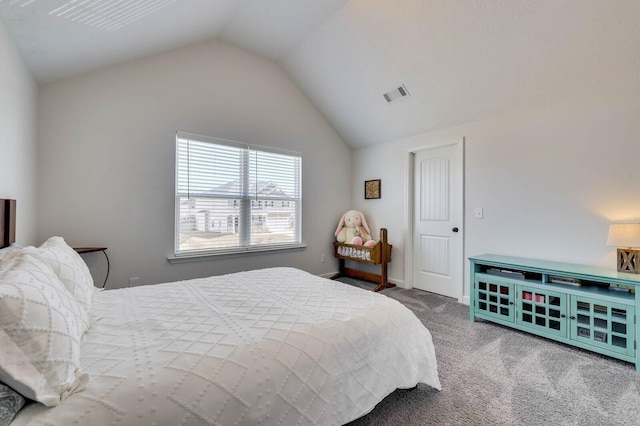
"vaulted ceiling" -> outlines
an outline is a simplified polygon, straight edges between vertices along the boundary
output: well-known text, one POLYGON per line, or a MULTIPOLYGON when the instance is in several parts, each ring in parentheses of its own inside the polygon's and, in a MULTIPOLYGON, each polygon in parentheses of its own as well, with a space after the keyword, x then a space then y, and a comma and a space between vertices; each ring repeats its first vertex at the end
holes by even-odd
POLYGON ((352 147, 357 148, 535 106, 588 92, 640 86, 640 0, 209 0, 0 0, 0 18, 37 80, 41 84, 208 39, 215 38, 278 62, 352 147), (382 94, 404 83, 410 96, 389 105, 382 94))

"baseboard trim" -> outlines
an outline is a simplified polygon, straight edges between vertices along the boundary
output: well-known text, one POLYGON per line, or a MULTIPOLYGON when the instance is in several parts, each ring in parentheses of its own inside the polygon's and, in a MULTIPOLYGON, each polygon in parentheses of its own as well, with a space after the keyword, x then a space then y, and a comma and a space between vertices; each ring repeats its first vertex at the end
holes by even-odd
MULTIPOLYGON (((394 284, 399 287, 402 288, 406 288, 405 285, 405 281, 403 280, 396 279, 392 278, 388 278, 388 282, 394 284)), ((317 276, 329 279, 338 274, 340 272, 338 271, 334 271, 336 272, 331 272, 327 273, 317 274, 317 276)))
POLYGON ((336 272, 332 272, 326 273, 318 274, 318 276, 329 279, 339 273, 337 272, 339 271, 334 271, 336 272))
POLYGON ((401 288, 407 288, 404 280, 401 280, 393 278, 389 278, 388 280, 391 284, 392 283, 401 288))
MULTIPOLYGON (((405 289, 407 288, 404 280, 397 279, 393 278, 389 278, 388 281, 391 283, 395 284, 397 287, 405 289)), ((336 271, 334 272, 333 272, 318 274, 318 276, 329 279, 339 273, 340 272, 336 271)), ((466 295, 462 297, 462 298, 459 302, 466 305, 470 305, 470 296, 466 295)))

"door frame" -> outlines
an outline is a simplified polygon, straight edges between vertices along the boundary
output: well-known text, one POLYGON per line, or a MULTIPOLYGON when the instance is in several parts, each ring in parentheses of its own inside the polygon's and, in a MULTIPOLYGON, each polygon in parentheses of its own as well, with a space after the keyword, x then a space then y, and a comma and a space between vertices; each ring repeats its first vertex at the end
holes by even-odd
POLYGON ((465 284, 465 262, 464 253, 466 252, 465 233, 466 228, 464 223, 465 213, 464 195, 465 185, 465 139, 463 137, 459 139, 443 141, 422 145, 407 149, 405 155, 405 186, 404 190, 405 210, 404 225, 405 275, 405 288, 413 288, 413 259, 414 255, 413 251, 414 229, 414 157, 417 152, 452 145, 456 146, 456 154, 460 162, 461 177, 460 200, 459 200, 461 207, 457 220, 460 224, 461 232, 459 233, 462 240, 460 246, 460 252, 456 255, 461 258, 459 275, 462 279, 458 302, 469 304, 469 295, 464 294, 465 284))

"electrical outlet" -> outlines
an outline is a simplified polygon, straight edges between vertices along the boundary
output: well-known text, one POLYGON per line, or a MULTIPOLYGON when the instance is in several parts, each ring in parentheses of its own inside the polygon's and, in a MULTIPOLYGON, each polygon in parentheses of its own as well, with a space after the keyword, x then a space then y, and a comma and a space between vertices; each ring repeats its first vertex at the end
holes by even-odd
POLYGON ((322 254, 321 257, 321 263, 326 263, 326 254, 322 254))
POLYGON ((131 277, 133 278, 129 278, 129 287, 136 286, 138 285, 139 279, 138 277, 131 277))

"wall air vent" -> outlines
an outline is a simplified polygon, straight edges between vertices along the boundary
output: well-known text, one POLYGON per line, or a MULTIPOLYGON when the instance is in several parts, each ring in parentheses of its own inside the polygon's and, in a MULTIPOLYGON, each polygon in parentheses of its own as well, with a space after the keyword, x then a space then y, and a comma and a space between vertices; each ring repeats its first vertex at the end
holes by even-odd
POLYGON ((383 96, 388 103, 391 103, 400 99, 410 96, 410 95, 407 89, 403 83, 396 88, 384 94, 383 95, 383 96))

